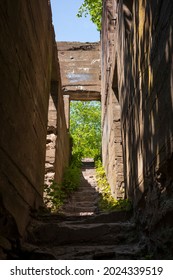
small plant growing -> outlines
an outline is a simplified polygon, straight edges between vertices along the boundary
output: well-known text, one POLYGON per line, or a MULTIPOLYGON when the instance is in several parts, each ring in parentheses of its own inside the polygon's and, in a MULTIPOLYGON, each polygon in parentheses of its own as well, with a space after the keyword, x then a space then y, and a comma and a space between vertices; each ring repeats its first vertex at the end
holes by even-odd
POLYGON ((57 184, 54 180, 50 180, 50 185, 46 184, 44 186, 44 202, 47 208, 52 212, 56 211, 57 210, 63 205, 64 201, 67 196, 63 189, 62 185, 57 184))
POLYGON ((64 174, 63 183, 64 189, 65 189, 67 194, 69 194, 74 191, 78 189, 80 177, 80 168, 73 163, 73 164, 70 165, 66 170, 64 174))
POLYGON ((105 171, 100 160, 99 160, 95 162, 96 168, 96 176, 97 184, 99 188, 100 194, 100 198, 99 205, 100 209, 104 211, 121 210, 125 210, 127 211, 131 209, 131 202, 127 199, 121 199, 117 200, 112 196, 110 187, 106 177, 105 171))
POLYGON ((73 191, 77 190, 79 185, 80 175, 80 166, 81 164, 80 155, 74 155, 72 158, 71 164, 70 165, 65 171, 62 184, 57 184, 54 180, 50 180, 50 184, 45 184, 44 187, 44 202, 47 208, 52 212, 58 211, 61 208, 65 201, 73 191))

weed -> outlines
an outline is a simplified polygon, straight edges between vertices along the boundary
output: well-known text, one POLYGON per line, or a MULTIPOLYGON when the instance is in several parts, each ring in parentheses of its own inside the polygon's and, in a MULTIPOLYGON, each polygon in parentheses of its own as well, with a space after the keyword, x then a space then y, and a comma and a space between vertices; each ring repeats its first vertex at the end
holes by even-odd
POLYGON ((107 180, 104 168, 103 169, 102 162, 99 160, 95 162, 96 168, 96 176, 97 184, 99 188, 100 196, 99 206, 101 210, 105 211, 120 210, 131 210, 131 202, 127 199, 121 199, 117 200, 114 198, 113 197, 111 193, 111 189, 107 180))
POLYGON ((64 174, 63 180, 63 184, 64 188, 65 189, 67 194, 69 194, 74 191, 77 190, 78 186, 79 186, 80 172, 80 168, 73 163, 66 169, 66 170, 64 174))
POLYGON ((67 167, 64 173, 62 184, 57 184, 54 180, 50 180, 50 184, 45 184, 44 187, 44 202, 47 208, 51 210, 53 212, 57 211, 61 208, 64 203, 65 199, 67 199, 71 193, 77 189, 79 185, 80 175, 80 167, 81 163, 80 156, 78 155, 74 155, 74 156, 69 167, 67 167))
POLYGON ((66 194, 63 189, 62 185, 58 184, 53 180, 50 180, 50 184, 49 185, 47 184, 44 185, 44 202, 47 208, 51 210, 53 212, 59 209, 63 204, 66 197, 66 194))

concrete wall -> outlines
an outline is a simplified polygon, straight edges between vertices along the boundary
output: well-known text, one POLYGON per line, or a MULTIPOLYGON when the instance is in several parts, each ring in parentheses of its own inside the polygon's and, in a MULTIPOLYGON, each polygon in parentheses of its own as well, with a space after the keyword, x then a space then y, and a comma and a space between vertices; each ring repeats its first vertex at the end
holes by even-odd
MULTIPOLYGON (((42 198, 43 179, 46 138, 46 129, 48 102, 50 88, 52 53, 52 34, 51 15, 50 8, 47 0, 41 1, 16 1, 12 2, 7 0, 0 3, 0 30, 1 34, 0 39, 0 47, 1 73, 0 77, 1 81, 0 112, 1 117, 0 120, 1 133, 0 140, 0 190, 2 202, 2 212, 7 211, 12 218, 17 221, 18 231, 22 234, 28 221, 28 212, 32 208, 36 208, 40 205, 42 198)), ((3 232, 8 226, 8 220, 3 232)))
MULTIPOLYGON (((66 167, 68 166, 71 152, 70 148, 70 144, 69 133, 67 126, 65 114, 65 109, 64 107, 65 103, 64 101, 62 91, 60 96, 59 94, 58 101, 58 105, 57 110, 58 114, 57 121, 57 137, 56 146, 55 165, 55 181, 58 183, 62 182, 64 172, 66 167)), ((61 88, 61 83, 59 83, 58 91, 59 90, 60 92, 61 88)), ((59 72, 59 76, 60 78, 60 74, 59 72)))
POLYGON ((122 117, 122 123, 124 150, 124 155, 126 159, 126 183, 129 195, 140 207, 146 207, 145 204, 150 202, 150 211, 160 211, 152 201, 154 195, 156 200, 160 200, 160 196, 165 196, 171 186, 172 175, 172 155, 173 117, 173 86, 172 82, 173 72, 173 64, 172 60, 173 48, 172 32, 173 20, 172 14, 173 10, 173 5, 172 1, 160 1, 158 4, 153 1, 144 1, 138 5, 134 0, 134 4, 131 10, 132 14, 131 26, 129 32, 124 23, 126 15, 122 11, 121 1, 119 6, 118 13, 119 23, 118 42, 123 42, 123 44, 118 44, 117 53, 121 53, 118 57, 119 87, 119 93, 121 97, 122 117))
POLYGON ((64 103, 61 81, 59 63, 57 53, 57 47, 55 43, 54 47, 53 58, 53 67, 51 84, 49 102, 48 118, 47 133, 46 155, 45 172, 45 184, 50 185, 53 180, 58 183, 62 182, 64 172, 69 163, 70 154, 69 131, 68 123, 66 121, 66 115, 68 115, 68 110, 65 110, 68 105, 68 99, 64 103))
POLYGON ((55 165, 55 175, 58 182, 62 177, 62 169, 67 162, 68 152, 68 140, 64 114, 63 97, 60 90, 60 76, 58 67, 57 50, 52 25, 51 10, 48 0, 18 0, 14 1, 8 0, 1 0, 0 5, 0 85, 1 89, 0 96, 0 177, 0 248, 4 246, 10 247, 9 243, 4 239, 13 240, 24 234, 26 226, 29 221, 31 212, 36 210, 42 203, 43 190, 45 166, 45 158, 47 127, 49 94, 54 98, 54 104, 50 102, 51 109, 55 104, 55 112, 49 112, 49 126, 55 126, 57 139, 56 140, 56 153, 57 159, 55 165), (64 152, 64 145, 67 145, 67 151, 64 152), (51 124, 51 117, 53 120, 51 124))
MULTIPOLYGON (((115 42, 114 47, 116 52, 117 62, 117 67, 115 66, 114 72, 117 77, 118 97, 121 110, 121 120, 124 166, 125 183, 127 195, 133 202, 136 216, 148 235, 156 242, 159 248, 171 250, 171 246, 168 245, 170 241, 170 234, 172 234, 172 219, 170 218, 173 212, 173 144, 172 140, 173 136, 173 30, 173 3, 171 0, 163 1, 135 1, 119 0, 121 1, 109 0, 112 6, 110 11, 114 14, 108 13, 115 23, 115 32, 114 30, 115 42), (159 234, 159 238, 155 237, 159 234)), ((112 53, 110 60, 112 64, 115 60, 115 55, 112 53)), ((109 83, 109 87, 115 87, 115 83, 109 83)))
POLYGON ((124 198, 124 187, 123 164, 122 144, 121 129, 121 124, 120 109, 117 85, 116 60, 116 31, 115 19, 116 7, 111 0, 107 1, 104 1, 103 11, 102 32, 102 68, 101 91, 102 113, 102 150, 103 164, 106 172, 107 178, 111 188, 112 193, 115 198, 124 198))
POLYGON ((92 100, 100 100, 100 84, 101 86, 100 79, 100 43, 92 43, 70 42, 58 42, 57 45, 58 49, 58 53, 61 71, 62 87, 64 95, 69 95, 71 100, 89 101, 92 100))

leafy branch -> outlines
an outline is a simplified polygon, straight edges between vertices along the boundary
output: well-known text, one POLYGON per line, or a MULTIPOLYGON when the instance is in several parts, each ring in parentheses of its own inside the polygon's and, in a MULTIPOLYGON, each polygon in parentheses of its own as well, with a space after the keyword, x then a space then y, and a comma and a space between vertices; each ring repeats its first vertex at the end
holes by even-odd
POLYGON ((84 14, 85 18, 89 13, 91 17, 91 21, 97 26, 97 30, 99 31, 101 30, 101 26, 102 8, 102 0, 84 0, 83 4, 80 7, 77 14, 77 17, 81 18, 84 14))

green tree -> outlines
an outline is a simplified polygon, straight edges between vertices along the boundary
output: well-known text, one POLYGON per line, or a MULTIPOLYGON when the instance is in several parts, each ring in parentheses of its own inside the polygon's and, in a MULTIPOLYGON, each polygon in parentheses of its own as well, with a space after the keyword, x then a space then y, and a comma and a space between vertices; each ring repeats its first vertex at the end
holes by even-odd
POLYGON ((84 0, 83 4, 79 8, 77 16, 80 17, 82 17, 84 14, 85 18, 89 13, 91 17, 91 21, 97 26, 97 30, 99 31, 101 30, 101 26, 102 8, 102 0, 84 0))
POLYGON ((70 132, 73 139, 73 154, 79 154, 83 157, 93 157, 93 158, 100 154, 101 148, 101 107, 100 102, 96 102, 92 101, 90 102, 76 101, 72 101, 71 103, 70 116, 70 132))

